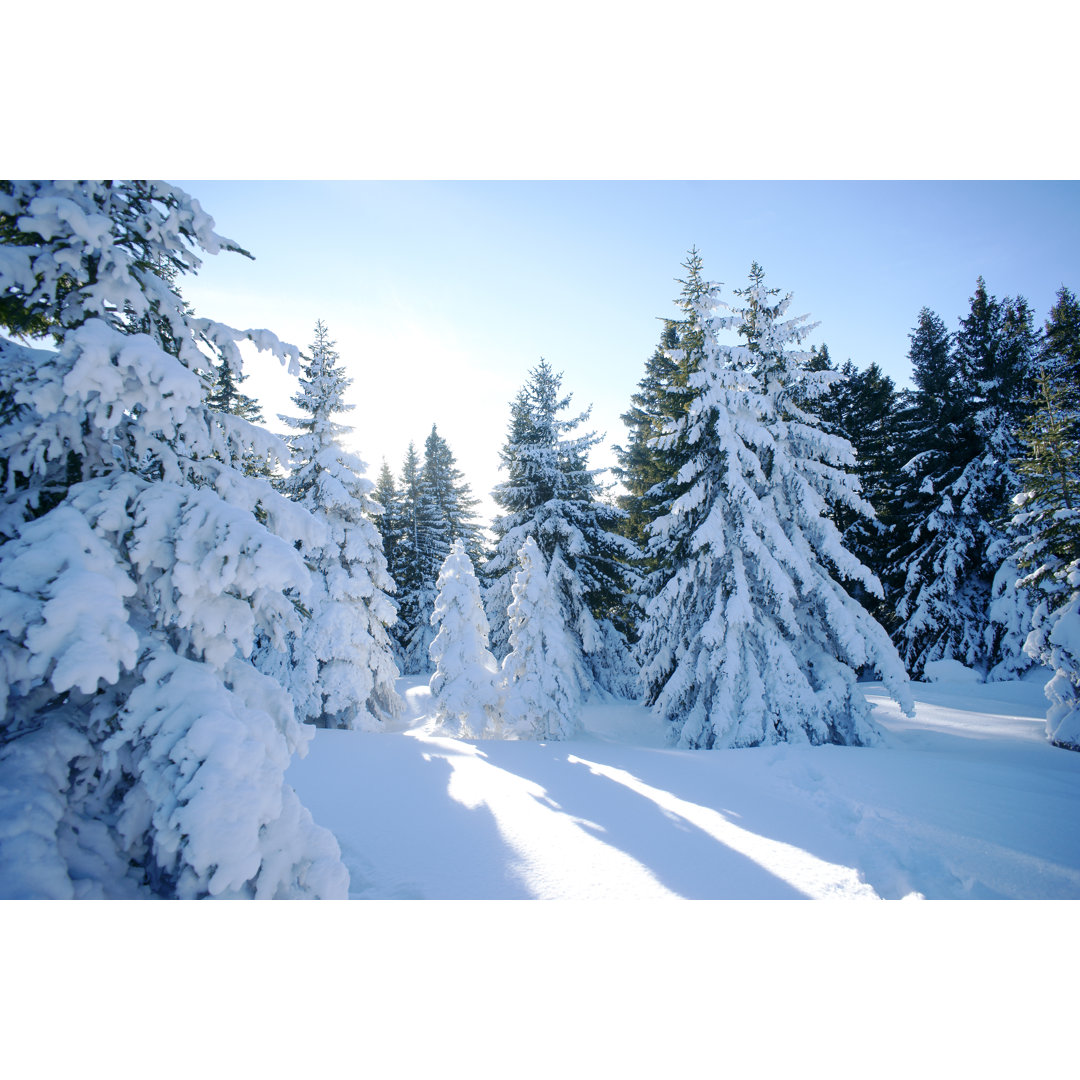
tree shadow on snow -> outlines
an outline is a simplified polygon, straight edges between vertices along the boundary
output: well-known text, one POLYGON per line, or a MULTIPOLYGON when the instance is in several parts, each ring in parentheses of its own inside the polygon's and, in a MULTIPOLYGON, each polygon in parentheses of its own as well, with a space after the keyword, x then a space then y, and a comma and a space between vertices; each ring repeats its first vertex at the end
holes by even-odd
MULTIPOLYGON (((610 756, 600 744, 571 742, 539 746, 530 743, 485 741, 477 744, 489 764, 536 784, 544 793, 533 797, 554 813, 565 815, 593 838, 624 853, 647 870, 661 885, 680 897, 690 899, 765 899, 804 898, 813 893, 806 891, 795 873, 786 878, 755 859, 754 845, 737 813, 708 806, 699 807, 700 814, 674 800, 674 808, 655 801, 659 797, 627 785, 640 777, 615 764, 607 775, 592 768, 610 756), (735 841, 744 840, 748 853, 725 841, 724 835, 735 841)), ((656 787, 661 792, 664 780, 670 780, 670 761, 656 787)), ((638 750, 634 765, 651 752, 638 750)))
POLYGON ((454 770, 449 755, 476 753, 466 745, 429 747, 424 740, 390 735, 357 738, 352 732, 321 731, 308 758, 294 761, 287 776, 318 823, 336 834, 350 877, 350 897, 360 899, 527 899, 532 895, 513 871, 513 849, 505 843, 492 816, 464 805, 448 794, 454 770))

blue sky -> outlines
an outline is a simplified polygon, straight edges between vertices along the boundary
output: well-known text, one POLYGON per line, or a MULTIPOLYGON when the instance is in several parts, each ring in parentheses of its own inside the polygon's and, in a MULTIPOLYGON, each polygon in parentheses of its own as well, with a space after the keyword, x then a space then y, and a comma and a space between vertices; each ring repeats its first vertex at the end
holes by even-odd
MULTIPOLYGON (((679 290, 680 265, 692 244, 703 254, 705 274, 730 290, 742 285, 753 259, 764 265, 769 283, 793 294, 792 311, 821 322, 810 342, 827 342, 834 359, 878 364, 901 385, 909 379, 908 334, 925 304, 955 328, 981 273, 996 296, 1025 295, 1041 321, 1061 284, 1080 290, 1080 182, 571 181, 509 182, 304 182, 180 181, 216 220, 219 231, 252 251, 255 263, 230 255, 214 257, 182 289, 197 310, 235 325, 266 327, 304 348, 317 318, 325 320, 353 379, 355 445, 375 473, 384 455, 396 473, 410 438, 420 444, 436 422, 479 497, 498 481, 497 458, 508 419, 507 404, 542 355, 561 372, 578 408, 593 404, 592 427, 608 435, 593 464, 611 464, 610 444, 626 436, 620 420, 679 290)), ((247 386, 264 401, 268 418, 288 409, 293 382, 262 361, 247 386)))

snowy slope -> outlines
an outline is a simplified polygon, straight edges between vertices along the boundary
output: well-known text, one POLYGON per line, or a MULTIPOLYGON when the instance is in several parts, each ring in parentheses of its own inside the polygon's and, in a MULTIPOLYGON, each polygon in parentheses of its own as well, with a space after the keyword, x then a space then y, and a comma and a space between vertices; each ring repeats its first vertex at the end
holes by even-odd
POLYGON ((913 685, 917 706, 914 719, 903 717, 878 683, 862 684, 886 740, 876 748, 783 746, 721 751, 685 751, 666 748, 662 724, 640 706, 619 703, 584 707, 585 734, 570 742, 465 741, 432 736, 427 686, 416 678, 398 683, 409 707, 397 731, 377 734, 319 729, 307 758, 293 762, 287 776, 318 823, 335 832, 351 875, 352 898, 501 899, 1045 898, 1080 898, 1080 755, 1053 748, 1045 740, 1043 676, 1020 683, 913 685))

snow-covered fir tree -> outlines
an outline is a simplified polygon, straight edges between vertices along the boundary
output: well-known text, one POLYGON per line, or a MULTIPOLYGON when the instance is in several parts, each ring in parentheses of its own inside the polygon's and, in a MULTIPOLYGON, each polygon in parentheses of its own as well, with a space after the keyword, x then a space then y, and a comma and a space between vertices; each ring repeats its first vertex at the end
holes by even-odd
MULTIPOLYGON (((671 502, 681 493, 677 477, 690 454, 684 442, 659 440, 662 433, 685 416, 696 394, 689 380, 699 366, 702 343, 696 304, 709 288, 702 274, 703 261, 696 247, 691 249, 683 266, 688 275, 677 281, 683 288, 676 301, 681 318, 665 319, 660 343, 648 361, 629 410, 620 417, 629 430, 627 448, 614 447, 619 465, 615 472, 629 494, 620 497, 619 504, 628 513, 620 531, 640 546, 645 546, 651 523, 669 512, 671 502)), ((646 559, 646 569, 653 572, 658 568, 646 559)))
MULTIPOLYGON (((216 412, 237 416, 253 424, 260 425, 264 424, 264 417, 257 399, 243 392, 240 385, 249 378, 244 372, 234 370, 230 356, 221 356, 219 363, 212 364, 210 389, 206 399, 208 407, 216 412)), ((260 456, 252 447, 244 451, 240 466, 247 475, 273 478, 275 467, 280 463, 271 455, 260 456)))
POLYGON ((911 564, 929 528, 936 527, 937 518, 932 516, 940 500, 939 492, 951 485, 961 473, 963 459, 961 439, 964 409, 950 335, 941 317, 924 307, 910 336, 910 358, 914 390, 903 394, 897 420, 902 465, 894 481, 892 504, 894 526, 883 579, 887 595, 895 599, 896 610, 886 623, 903 650, 921 623, 912 623, 903 638, 896 638, 897 628, 912 615, 905 594, 918 585, 920 571, 911 564))
MULTIPOLYGON (((891 494, 896 465, 896 423, 897 395, 892 380, 874 363, 861 372, 850 359, 836 369, 825 346, 811 348, 810 371, 837 371, 840 376, 813 406, 825 432, 840 436, 850 442, 855 453, 855 472, 858 478, 862 496, 875 510, 875 517, 870 518, 841 504, 831 509, 845 547, 875 574, 883 583, 891 521, 891 494)), ((889 609, 889 596, 875 597, 856 583, 848 583, 848 590, 884 625, 889 609)))
POLYGON ((912 708, 902 665, 884 630, 840 584, 842 578, 880 595, 880 583, 844 548, 829 509, 838 505, 869 513, 850 470, 854 460, 849 442, 824 432, 808 404, 824 394, 834 374, 808 371, 809 354, 796 348, 810 332, 805 316, 785 318, 791 299, 764 285, 764 273, 755 262, 737 308, 722 303, 716 286, 698 302, 704 344, 699 368, 690 381, 697 393, 686 417, 671 428, 664 440, 686 439, 694 454, 679 474, 686 491, 652 527, 650 550, 667 548, 672 570, 648 604, 637 649, 647 701, 671 723, 672 740, 686 748, 719 748, 791 741, 861 745, 876 739, 869 708, 855 684, 859 668, 875 669, 905 710, 912 708), (741 345, 722 343, 723 333, 738 335, 741 345))
POLYGON ((201 265, 197 252, 242 251, 213 232, 213 222, 186 193, 160 182, 0 182, 0 313, 7 336, 0 336, 0 458, 5 486, 0 509, 0 695, 0 882, 7 897, 345 897, 349 880, 333 835, 316 825, 283 777, 293 753, 304 752, 311 732, 297 722, 287 691, 249 661, 258 635, 279 643, 300 624, 286 591, 310 597, 310 576, 294 545, 321 542, 324 525, 239 467, 245 449, 284 455, 280 441, 237 416, 211 412, 203 399, 212 355, 226 356, 241 371, 238 341, 244 338, 294 365, 297 351, 265 331, 237 331, 189 311, 162 266, 180 275, 201 265))
POLYGON ((1021 438, 1025 453, 1019 464, 1024 490, 1016 499, 1017 512, 1013 524, 1019 545, 1015 557, 1024 575, 1018 585, 1030 594, 1034 608, 1031 631, 1024 645, 1028 654, 1055 672, 1045 691, 1051 703, 1047 715, 1047 736, 1057 746, 1080 751, 1080 306, 1072 292, 1062 287, 1046 324, 1046 334, 1038 365, 1032 413, 1022 427, 1021 438))
POLYGON ((374 521, 382 539, 384 555, 390 577, 396 584, 398 574, 396 561, 399 556, 397 548, 402 538, 403 523, 401 498, 396 481, 385 459, 383 459, 377 479, 374 494, 380 512, 374 516, 374 521))
POLYGON ((986 436, 986 449, 978 466, 986 476, 990 497, 986 505, 998 537, 987 546, 986 559, 994 572, 984 634, 988 681, 1017 679, 1034 664, 1024 646, 1034 615, 1031 593, 1017 584, 1023 575, 1015 559, 1018 540, 1008 520, 1015 508, 1011 504, 1024 485, 1016 465, 1023 454, 1021 432, 1032 406, 1040 341, 1031 312, 1023 297, 1015 301, 1007 298, 1003 303, 1000 356, 993 382, 987 386, 987 403, 976 418, 980 432, 986 436))
POLYGON ((281 418, 295 433, 289 439, 292 455, 290 471, 282 486, 286 494, 326 525, 325 538, 316 545, 304 545, 301 549, 315 580, 300 631, 291 635, 285 652, 268 646, 259 662, 290 686, 299 718, 320 727, 377 730, 404 707, 394 685, 398 675, 387 630, 395 619, 395 609, 387 594, 393 591, 379 533, 370 518, 378 513, 364 461, 342 448, 341 439, 353 430, 333 418, 353 408, 343 398, 352 381, 346 375, 324 323, 318 321, 309 357, 303 358, 299 392, 291 399, 303 415, 281 418))
POLYGON ((499 735, 501 730, 501 696, 497 664, 488 647, 488 623, 484 613, 480 587, 463 539, 459 537, 442 565, 438 580, 438 593, 430 620, 437 633, 430 647, 431 660, 436 667, 429 682, 434 716, 443 733, 466 738, 499 735))
POLYGON ((479 530, 471 512, 476 502, 456 465, 456 458, 434 424, 425 444, 422 463, 413 443, 409 445, 396 498, 397 514, 395 552, 393 570, 398 587, 400 625, 396 633, 402 673, 412 675, 430 671, 430 646, 434 636, 431 620, 440 569, 457 537, 463 539, 475 568, 480 549, 479 530))
POLYGON ((950 658, 983 669, 1001 660, 1002 636, 987 633, 994 575, 1006 555, 1004 524, 1011 498, 1020 489, 1011 462, 1018 452, 1019 411, 1030 375, 1034 339, 1030 314, 1023 300, 998 303, 979 278, 968 315, 949 346, 941 321, 924 310, 911 342, 915 387, 906 421, 906 454, 894 533, 898 543, 890 555, 890 578, 899 580, 894 637, 911 675, 919 677, 928 661, 950 658))
POLYGON ((466 481, 445 438, 438 433, 435 424, 425 442, 424 462, 421 477, 422 497, 433 507, 431 517, 439 523, 439 531, 453 541, 462 538, 475 570, 479 564, 482 548, 480 529, 474 513, 478 500, 472 496, 470 486, 466 481))
POLYGON ((421 595, 419 506, 421 498, 420 487, 421 463, 414 444, 410 440, 396 488, 397 527, 391 530, 394 536, 393 555, 388 555, 388 567, 396 586, 395 596, 398 618, 391 629, 397 665, 403 675, 413 675, 426 670, 427 661, 409 649, 410 638, 419 621, 426 597, 421 595))
POLYGON ((596 470, 588 469, 588 450, 600 440, 594 433, 571 438, 573 430, 588 417, 588 411, 570 420, 558 416, 570 403, 570 395, 561 396, 561 377, 542 359, 511 406, 511 427, 500 461, 508 477, 492 492, 497 503, 507 512, 493 521, 498 546, 484 571, 490 582, 485 598, 495 656, 505 655, 509 646, 513 573, 523 542, 532 537, 548 565, 553 564, 564 623, 596 687, 621 697, 634 695, 636 675, 624 638, 616 623, 637 577, 629 562, 640 553, 632 541, 614 532, 625 514, 603 500, 596 470))
POLYGON ((557 549, 550 569, 545 566, 544 557, 532 536, 525 539, 518 553, 519 568, 512 579, 512 601, 509 607, 510 650, 501 664, 505 686, 504 731, 517 737, 545 741, 571 738, 580 731, 580 706, 592 678, 583 665, 580 647, 566 624, 561 596, 565 566, 557 549))

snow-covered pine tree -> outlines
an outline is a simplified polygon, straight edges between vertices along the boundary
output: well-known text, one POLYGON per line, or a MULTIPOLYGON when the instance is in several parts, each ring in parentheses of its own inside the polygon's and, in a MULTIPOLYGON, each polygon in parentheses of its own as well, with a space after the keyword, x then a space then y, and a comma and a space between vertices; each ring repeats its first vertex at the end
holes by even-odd
POLYGON ((906 590, 918 582, 908 583, 914 556, 925 539, 927 523, 939 501, 939 492, 954 482, 962 468, 961 436, 964 412, 951 338, 941 317, 924 307, 910 336, 913 391, 903 391, 897 416, 898 442, 903 463, 893 481, 892 509, 893 525, 883 581, 886 595, 894 599, 896 609, 885 622, 896 641, 898 627, 911 614, 904 600, 906 590))
POLYGON ((412 564, 405 578, 414 584, 407 609, 410 621, 404 632, 404 662, 407 673, 421 673, 431 669, 430 649, 434 635, 431 617, 438 589, 438 575, 455 539, 462 538, 474 566, 479 556, 479 531, 472 517, 473 499, 446 441, 434 425, 425 443, 423 463, 418 477, 413 515, 412 545, 409 550, 412 564))
POLYGON ((691 248, 683 265, 687 272, 687 279, 677 279, 683 290, 675 302, 681 313, 680 319, 664 319, 660 343, 645 365, 645 372, 631 401, 631 408, 620 417, 629 430, 628 447, 615 447, 619 467, 615 472, 629 494, 620 499, 620 505, 628 512, 623 532, 641 546, 646 542, 650 523, 667 512, 672 496, 668 489, 688 455, 682 446, 658 446, 658 435, 683 418, 695 396, 689 380, 699 363, 702 339, 695 305, 709 287, 702 277, 702 259, 696 248, 691 248))
POLYGON ((518 554, 519 567, 512 580, 512 601, 509 607, 510 649, 502 663, 505 694, 504 731, 520 738, 552 741, 571 738, 580 731, 580 705, 591 679, 582 662, 580 646, 566 625, 561 595, 563 583, 560 579, 565 570, 557 547, 550 571, 536 542, 531 536, 525 539, 518 554))
POLYGON ((398 561, 400 554, 398 547, 402 538, 403 525, 401 497, 393 475, 384 457, 376 483, 374 497, 381 511, 374 515, 374 521, 382 539, 388 574, 396 584, 398 576, 398 561))
POLYGON ((1080 305, 1070 291, 1063 286, 1051 311, 1037 369, 1033 411, 1020 430, 1025 453, 1019 464, 1024 490, 1016 499, 1017 514, 1012 523, 1020 546, 1015 558, 1025 575, 1018 584, 1033 596, 1032 629, 1024 645, 1028 654, 1055 672, 1045 691, 1051 703, 1047 715, 1047 735, 1055 745, 1080 751, 1080 305))
POLYGON ((911 343, 916 388, 908 415, 908 459, 898 500, 897 546, 889 555, 894 581, 902 574, 894 637, 911 675, 920 677, 927 662, 944 658, 983 668, 1000 660, 999 640, 987 631, 993 578, 1007 551, 1003 524, 1018 483, 1010 461, 1017 455, 1018 414, 1030 374, 1034 336, 1024 300, 996 302, 979 277, 968 317, 962 320, 950 354, 942 360, 945 337, 939 320, 924 311, 911 343))
POLYGON ((501 697, 497 664, 488 647, 488 623, 484 613, 480 588, 463 539, 458 537, 440 570, 437 596, 431 618, 432 626, 438 630, 429 650, 435 669, 429 682, 433 705, 433 714, 445 734, 467 738, 499 735, 501 730, 501 697))
POLYGON ((637 648, 648 703, 671 723, 672 740, 686 748, 720 748, 790 741, 860 745, 876 739, 868 706, 856 686, 857 669, 874 667, 905 711, 912 708, 902 665, 884 630, 844 589, 838 579, 859 582, 871 592, 881 592, 872 574, 844 549, 828 508, 839 505, 869 513, 849 470, 853 463, 850 443, 824 432, 808 405, 825 392, 834 375, 806 370, 809 354, 795 348, 810 332, 805 316, 785 319, 791 298, 765 286, 763 271, 755 262, 737 308, 727 306, 714 286, 697 305, 704 339, 700 366, 690 382, 698 394, 685 417, 664 438, 685 439, 695 452, 678 477, 688 489, 652 527, 651 549, 667 547, 673 570, 648 605, 637 648), (742 345, 722 344, 721 332, 737 333, 742 345))
POLYGON ((410 640, 419 622, 428 597, 421 594, 423 580, 421 573, 421 462, 414 443, 410 441, 403 463, 397 489, 399 514, 398 533, 392 570, 397 591, 396 596, 398 619, 392 628, 392 635, 398 667, 403 675, 414 675, 428 670, 428 660, 409 648, 410 640))
POLYGON ((396 635, 403 674, 421 674, 431 670, 430 647, 434 634, 430 620, 437 592, 438 575, 455 539, 462 538, 475 567, 479 552, 479 530, 472 516, 473 499, 446 441, 434 425, 426 441, 422 463, 411 442, 403 466, 398 504, 400 508, 399 537, 396 546, 395 566, 399 591, 400 624, 396 635))
POLYGON ((498 658, 510 648, 509 606, 512 599, 512 572, 525 539, 534 538, 547 566, 552 565, 566 626, 595 684, 603 691, 626 697, 636 693, 636 674, 623 635, 615 623, 637 576, 628 563, 640 553, 631 541, 615 532, 624 513, 603 500, 596 470, 588 469, 588 450, 600 440, 594 433, 572 438, 569 434, 588 417, 588 411, 572 419, 558 418, 571 399, 560 392, 562 378, 542 359, 511 406, 511 427, 500 461, 508 476, 492 493, 497 503, 507 512, 493 521, 498 547, 484 570, 489 580, 485 603, 491 630, 492 650, 498 658))
POLYGON ((286 590, 308 594, 309 575, 294 545, 319 539, 322 524, 239 467, 245 447, 284 454, 279 440, 239 418, 212 413, 203 399, 211 355, 227 356, 239 372, 241 338, 295 365, 296 351, 265 331, 237 331, 189 311, 162 266, 181 274, 201 265, 196 252, 242 251, 213 232, 213 222, 187 194, 166 184, 146 182, 4 182, 0 182, 0 314, 5 331, 30 343, 0 336, 0 458, 5 486, 0 508, 0 696, 0 882, 7 897, 345 897, 348 879, 334 836, 316 825, 283 777, 294 752, 305 752, 310 733, 297 722, 286 690, 256 670, 248 658, 260 633, 278 641, 300 624, 286 590))
POLYGON ((984 635, 988 681, 1016 679, 1032 666, 1033 660, 1024 648, 1034 615, 1031 592, 1017 585, 1023 574, 1016 561, 1016 551, 1020 545, 1009 520, 1016 510, 1012 503, 1024 485, 1016 465, 1025 452, 1020 433, 1033 407, 1040 340, 1027 302, 1023 298, 1007 299, 1002 304, 1002 328, 998 366, 994 381, 987 388, 987 403, 977 420, 988 438, 980 468, 987 473, 992 465, 997 475, 988 485, 992 498, 987 508, 998 537, 987 546, 986 558, 994 573, 984 635))
MULTIPOLYGON (((248 377, 244 372, 234 370, 232 362, 227 355, 221 357, 219 363, 212 365, 212 384, 206 400, 209 408, 216 412, 237 416, 250 423, 260 425, 264 424, 264 417, 257 399, 243 392, 239 387, 248 377)), ((274 468, 280 463, 271 455, 260 456, 253 448, 246 449, 241 460, 241 469, 247 475, 269 479, 274 476, 274 468)))
POLYGON ((303 357, 300 389, 292 400, 303 416, 279 418, 295 432, 289 439, 292 455, 290 471, 282 486, 286 494, 326 526, 324 541, 301 548, 315 580, 300 631, 291 635, 286 652, 269 648, 260 659, 265 669, 279 675, 291 689, 299 718, 320 727, 378 730, 384 721, 398 715, 404 706, 394 687, 398 674, 387 629, 395 621, 395 609, 387 594, 393 591, 379 534, 371 519, 377 511, 364 461, 342 448, 341 439, 353 430, 333 418, 355 407, 343 401, 352 380, 347 376, 325 325, 319 320, 309 357, 303 357))
POLYGON ((475 569, 481 557, 481 540, 479 527, 475 519, 474 510, 478 502, 472 495, 470 487, 457 467, 456 459, 445 438, 440 435, 435 424, 425 442, 424 462, 421 474, 421 495, 431 509, 428 515, 435 523, 439 546, 447 536, 451 542, 461 537, 475 569))
MULTIPOLYGON (((810 371, 837 371, 841 376, 813 406, 825 432, 841 436, 851 444, 855 454, 855 470, 863 498, 875 509, 876 517, 869 518, 841 504, 831 510, 845 547, 883 582, 890 529, 891 491, 896 455, 896 422, 897 396, 893 382, 873 363, 863 372, 849 359, 837 369, 833 365, 826 346, 811 349, 810 371)), ((889 601, 888 593, 883 599, 870 594, 857 583, 848 583, 849 590, 875 618, 884 623, 889 601)))

